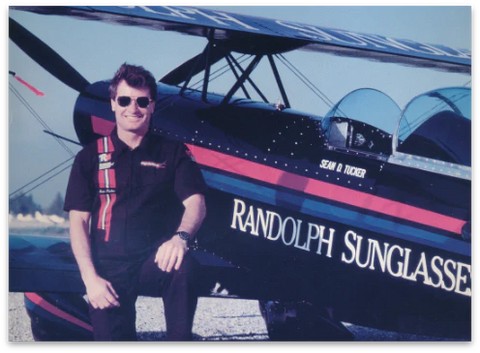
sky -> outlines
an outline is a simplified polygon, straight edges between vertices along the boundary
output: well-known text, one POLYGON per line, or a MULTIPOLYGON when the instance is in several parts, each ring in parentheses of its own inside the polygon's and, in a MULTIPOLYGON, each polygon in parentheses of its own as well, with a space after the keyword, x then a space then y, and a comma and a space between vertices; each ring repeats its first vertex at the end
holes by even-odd
MULTIPOLYGON (((167 32, 121 26, 54 16, 44 16, 9 9, 9 16, 31 31, 55 50, 91 83, 111 78, 118 67, 125 62, 143 66, 149 70, 159 79, 180 64, 201 52, 206 44, 206 39, 167 32)), ((8 118, 6 122, 8 133, 8 184, 9 194, 71 157, 70 153, 58 144, 55 139, 43 132, 44 128, 19 99, 24 99, 35 113, 57 134, 73 140, 77 140, 73 125, 73 109, 78 93, 54 78, 26 55, 9 39, 7 68, 46 94, 39 98, 12 77, 8 75, 8 118)), ((441 44, 457 48, 471 49, 472 41, 471 21, 472 15, 470 7, 270 7, 249 7, 214 7, 225 11, 278 19, 389 37, 434 44, 441 44)), ((402 108, 415 96, 432 89, 465 84, 472 79, 469 75, 446 73, 430 69, 406 67, 387 63, 377 63, 361 59, 345 58, 319 53, 297 51, 285 56, 323 92, 331 101, 336 102, 355 89, 369 87, 381 90, 390 96, 402 108)), ((324 116, 330 108, 307 89, 294 76, 285 74, 284 83, 292 105, 296 109, 324 116)), ((58 192, 65 193, 69 173, 68 169, 31 192, 35 201, 43 206, 48 206, 58 192)), ((273 81, 263 80, 264 71, 261 65, 255 73, 258 77, 262 89, 274 104, 279 97, 273 81), (264 87, 265 82, 271 82, 270 86, 264 87)), ((74 145, 66 143, 74 155, 80 149, 74 145)))

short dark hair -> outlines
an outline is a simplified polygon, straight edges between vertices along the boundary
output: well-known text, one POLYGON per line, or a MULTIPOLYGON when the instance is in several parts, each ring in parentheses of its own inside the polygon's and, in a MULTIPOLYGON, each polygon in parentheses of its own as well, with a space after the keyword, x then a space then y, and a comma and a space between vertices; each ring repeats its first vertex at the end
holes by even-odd
POLYGON ((118 86, 122 80, 125 80, 128 85, 135 88, 148 88, 150 92, 151 99, 156 100, 157 96, 157 86, 156 81, 154 77, 149 71, 145 69, 141 66, 137 66, 131 65, 124 63, 118 70, 111 81, 109 88, 110 99, 115 99, 117 91, 118 86))

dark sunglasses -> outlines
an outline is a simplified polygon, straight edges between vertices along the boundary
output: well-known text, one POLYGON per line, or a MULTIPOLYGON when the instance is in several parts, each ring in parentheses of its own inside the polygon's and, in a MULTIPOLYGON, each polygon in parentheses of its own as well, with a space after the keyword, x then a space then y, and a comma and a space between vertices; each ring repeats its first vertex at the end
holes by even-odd
MULTIPOLYGON (((149 106, 150 102, 154 102, 153 101, 147 97, 139 97, 135 99, 138 106, 138 107, 142 108, 146 108, 149 106)), ((130 105, 132 100, 132 97, 126 96, 120 96, 118 97, 117 98, 117 103, 122 107, 126 107, 130 105)))

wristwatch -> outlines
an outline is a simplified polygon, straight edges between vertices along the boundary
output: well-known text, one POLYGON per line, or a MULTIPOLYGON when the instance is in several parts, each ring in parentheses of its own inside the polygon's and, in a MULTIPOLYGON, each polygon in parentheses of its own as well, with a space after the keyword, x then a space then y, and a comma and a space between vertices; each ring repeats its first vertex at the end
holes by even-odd
POLYGON ((189 249, 198 250, 198 246, 197 239, 191 239, 191 235, 187 232, 183 231, 179 231, 173 235, 179 235, 180 238, 186 241, 187 248, 189 249))
POLYGON ((191 241, 190 234, 187 232, 182 231, 178 231, 175 235, 179 235, 180 238, 186 241, 188 247, 190 245, 191 241))

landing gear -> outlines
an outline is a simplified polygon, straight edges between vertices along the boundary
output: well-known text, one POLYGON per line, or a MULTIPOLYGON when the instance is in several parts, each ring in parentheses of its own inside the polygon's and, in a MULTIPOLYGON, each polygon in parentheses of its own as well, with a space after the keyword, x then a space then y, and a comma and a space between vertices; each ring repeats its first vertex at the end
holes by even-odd
POLYGON ((333 321, 328 313, 326 309, 318 307, 306 302, 289 302, 267 301, 260 301, 259 304, 262 315, 265 321, 270 339, 274 341, 350 341, 354 340, 354 336, 342 323, 333 321))

